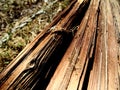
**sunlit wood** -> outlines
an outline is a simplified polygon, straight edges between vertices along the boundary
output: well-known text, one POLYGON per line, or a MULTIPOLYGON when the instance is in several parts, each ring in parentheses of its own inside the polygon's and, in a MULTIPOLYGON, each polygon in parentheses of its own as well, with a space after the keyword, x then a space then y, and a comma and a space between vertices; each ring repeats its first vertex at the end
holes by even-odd
POLYGON ((12 90, 16 89, 25 90, 31 89, 48 90, 119 90, 120 88, 120 31, 120 13, 119 15, 120 8, 117 0, 73 0, 69 6, 63 11, 56 16, 51 24, 42 32, 28 45, 26 47, 11 63, 0 75, 0 90, 12 90))

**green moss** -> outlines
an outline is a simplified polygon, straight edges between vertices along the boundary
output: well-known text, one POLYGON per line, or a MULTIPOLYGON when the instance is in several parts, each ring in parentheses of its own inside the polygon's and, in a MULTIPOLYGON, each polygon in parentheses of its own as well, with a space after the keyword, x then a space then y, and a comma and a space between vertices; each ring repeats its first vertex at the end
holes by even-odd
POLYGON ((1 2, 0 0, 0 27, 1 29, 0 36, 1 34, 0 41, 2 37, 3 38, 5 33, 8 34, 9 38, 8 38, 3 42, 1 47, 0 48, 0 71, 14 59, 24 47, 34 39, 37 35, 39 33, 51 22, 53 18, 58 12, 63 10, 70 2, 70 0, 58 0, 56 3, 55 0, 49 0, 49 2, 47 3, 41 2, 41 0, 37 3, 32 4, 35 0, 4 0, 4 2, 1 2), (42 11, 43 11, 43 13, 39 13, 42 11), (31 3, 30 2, 30 1, 34 1, 31 3), (25 2, 28 1, 28 3, 25 2), (33 16, 35 17, 32 17, 33 16))
POLYGON ((63 8, 67 7, 70 3, 70 0, 63 0, 61 6, 62 4, 62 8, 63 8))

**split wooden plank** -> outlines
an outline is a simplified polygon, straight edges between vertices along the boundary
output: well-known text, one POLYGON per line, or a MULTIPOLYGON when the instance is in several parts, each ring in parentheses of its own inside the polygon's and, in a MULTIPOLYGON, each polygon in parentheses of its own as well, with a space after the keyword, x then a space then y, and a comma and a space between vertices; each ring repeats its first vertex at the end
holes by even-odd
MULTIPOLYGON (((109 1, 109 0, 107 1, 101 0, 100 11, 100 17, 99 22, 98 22, 100 26, 99 25, 99 29, 100 29, 102 33, 100 34, 102 34, 98 42, 102 44, 98 44, 97 49, 96 47, 95 58, 93 68, 93 70, 91 72, 89 81, 88 90, 91 90, 92 87, 92 90, 118 90, 119 88, 118 70, 118 66, 117 51, 117 45, 115 33, 115 28, 113 24, 114 24, 114 23, 111 11, 111 7, 109 1), (98 58, 96 60, 96 57, 100 57, 98 58), (101 40, 102 42, 102 43, 100 42, 101 40), (98 52, 96 51, 99 50, 98 52), (99 48, 100 46, 100 50, 99 48), (97 60, 97 64, 96 62, 97 60)), ((99 35, 98 36, 99 38, 99 35)))
POLYGON ((114 25, 115 27, 116 37, 118 45, 118 55, 117 53, 118 60, 118 65, 119 63, 118 67, 119 79, 119 89, 120 87, 120 5, 118 1, 114 0, 110 0, 111 9, 113 18, 114 25))
MULTIPOLYGON (((90 53, 90 48, 95 34, 95 30, 94 32, 96 26, 97 16, 97 9, 99 4, 99 0, 94 8, 94 6, 93 7, 89 12, 89 8, 83 20, 84 21, 82 21, 77 33, 79 33, 80 34, 76 34, 76 35, 67 51, 58 67, 52 79, 51 80, 50 84, 48 85, 47 90, 67 90, 65 89, 70 90, 68 89, 73 90, 81 89, 81 87, 79 88, 79 84, 80 76, 82 76, 82 71, 83 73, 85 63, 87 63, 86 60, 88 56, 89 51, 90 53), (93 11, 94 9, 94 12, 90 17, 89 14, 92 10, 93 11), (85 32, 85 34, 82 33, 85 32), (80 52, 80 57, 79 55, 80 52), (70 52, 71 50, 71 54, 70 52), (83 60, 83 64, 82 62, 83 60), (76 64, 77 62, 77 66, 76 64), (74 70, 74 74, 73 72, 74 70), (83 39, 85 40, 82 40, 83 39)), ((95 2, 90 5, 91 7, 93 6, 95 2)), ((86 66, 87 68, 87 65, 86 66)), ((82 87, 82 84, 81 85, 82 87)))
POLYGON ((108 0, 107 2, 106 0, 107 8, 107 13, 106 11, 107 17, 107 23, 108 37, 108 42, 107 40, 108 48, 108 89, 111 90, 116 90, 120 87, 119 86, 118 87, 119 83, 118 79, 119 81, 118 76, 118 65, 117 50, 117 42, 115 36, 115 29, 112 15, 110 3, 110 0, 108 0))
POLYGON ((99 20, 99 25, 101 26, 99 26, 102 33, 101 38, 102 36, 102 47, 101 45, 102 49, 102 58, 101 63, 102 61, 101 65, 102 63, 101 68, 102 66, 101 71, 101 75, 100 73, 101 77, 100 78, 102 79, 99 81, 100 83, 100 90, 107 90, 108 89, 107 80, 108 73, 107 72, 108 68, 107 70, 107 48, 108 50, 107 45, 107 39, 108 35, 107 37, 108 33, 106 29, 107 25, 106 19, 107 21, 106 14, 106 3, 102 0, 100 6, 100 14, 101 18, 99 20))
MULTIPOLYGON (((119 18, 120 15, 119 10, 120 8, 117 1, 113 0, 91 0, 90 3, 89 7, 79 27, 77 32, 65 54, 62 59, 53 76, 49 84, 48 85, 47 90, 83 90, 85 85, 87 73, 87 70, 89 70, 88 66, 92 59, 94 61, 92 69, 90 72, 90 75, 88 85, 86 85, 86 89, 89 90, 119 90, 120 88, 120 74, 119 67, 120 61, 118 48, 120 48, 119 43, 119 29, 120 22, 119 18), (96 37, 96 32, 97 34, 97 40, 95 39, 96 37), (100 5, 100 13, 99 10, 99 3, 100 5), (96 42, 96 46, 95 48, 95 44, 96 42)), ((46 65, 51 62, 50 60, 49 60, 52 55, 58 48, 62 44, 64 39, 67 39, 73 34, 69 33, 73 31, 76 30, 72 28, 73 22, 79 12, 77 11, 82 10, 82 8, 87 6, 89 2, 89 0, 74 0, 66 10, 64 11, 57 17, 55 19, 45 30, 36 37, 34 41, 25 48, 15 59, 8 67, 7 69, 0 74, 0 90, 5 90, 9 89, 11 90, 16 89, 20 89, 24 90, 29 89, 35 89, 36 86, 46 82, 44 81, 49 75, 50 72, 51 74, 51 69, 54 63, 50 65, 52 66, 47 67, 46 65)), ((40 87, 40 89, 46 89, 46 85, 44 88, 40 87)), ((53 59, 52 62, 55 61, 53 59)))
MULTIPOLYGON (((84 69, 88 66, 88 62, 90 61, 88 61, 90 56, 89 55, 91 51, 92 43, 93 42, 95 38, 94 38, 96 34, 96 29, 97 25, 96 21, 97 23, 98 12, 99 0, 93 0, 90 2, 92 2, 90 10, 90 14, 89 16, 88 23, 87 23, 85 31, 86 31, 84 35, 82 43, 83 43, 81 48, 80 55, 79 54, 77 62, 75 66, 75 70, 73 70, 73 72, 71 76, 71 80, 70 83, 71 83, 69 87, 71 87, 67 90, 75 90, 79 89, 77 90, 82 90, 83 86, 84 79, 82 78, 86 78, 85 77, 84 73, 86 73, 86 69, 84 69), (76 83, 75 87, 72 86, 76 83), (73 89, 70 88, 74 87, 73 88, 73 89)), ((94 45, 93 46, 94 48, 94 45)))
POLYGON ((95 55, 94 61, 93 68, 91 71, 88 85, 88 90, 91 90, 91 88, 94 90, 107 90, 107 80, 106 82, 107 76, 107 67, 106 63, 107 59, 106 60, 107 54, 106 55, 107 47, 106 49, 107 44, 106 46, 107 41, 106 43, 107 38, 106 25, 106 16, 104 16, 106 13, 106 8, 105 10, 106 3, 103 1, 101 1, 100 4, 100 10, 99 17, 98 26, 99 30, 98 32, 97 41, 95 55))
MULTIPOLYGON (((101 52, 101 34, 99 33, 99 35, 97 36, 97 42, 96 42, 96 51, 95 52, 94 64, 93 64, 93 68, 90 74, 89 83, 88 84, 87 90, 91 90, 92 87, 92 90, 100 90, 101 87, 100 87, 100 79, 101 79, 101 68, 103 67, 101 66, 102 65, 102 52, 101 52)), ((99 31, 98 31, 99 32, 99 31)))
MULTIPOLYGON (((100 90, 101 86, 100 88, 101 75, 102 63, 102 42, 101 44, 102 40, 102 36, 101 38, 102 33, 100 29, 99 28, 98 26, 97 29, 98 27, 97 32, 97 38, 95 50, 95 54, 93 60, 94 58, 93 62, 94 60, 93 64, 91 72, 90 70, 90 75, 88 85, 87 90, 92 90, 90 89, 95 90, 100 90)), ((99 19, 102 19, 100 17, 99 15, 99 19)))
POLYGON ((89 12, 85 15, 84 19, 83 19, 78 31, 77 30, 77 35, 76 33, 75 37, 67 50, 57 69, 55 72, 55 73, 50 82, 47 88, 47 90, 60 90, 61 83, 63 82, 64 85, 65 83, 65 86, 63 87, 64 89, 61 90, 64 90, 65 88, 66 87, 67 87, 67 83, 69 83, 70 75, 65 78, 69 77, 67 81, 66 79, 66 82, 65 82, 62 81, 64 77, 65 76, 67 71, 71 73, 73 69, 74 68, 69 66, 73 66, 75 64, 77 57, 79 53, 80 48, 79 43, 81 43, 81 41, 85 31, 84 31, 86 26, 87 20, 88 22, 89 12))

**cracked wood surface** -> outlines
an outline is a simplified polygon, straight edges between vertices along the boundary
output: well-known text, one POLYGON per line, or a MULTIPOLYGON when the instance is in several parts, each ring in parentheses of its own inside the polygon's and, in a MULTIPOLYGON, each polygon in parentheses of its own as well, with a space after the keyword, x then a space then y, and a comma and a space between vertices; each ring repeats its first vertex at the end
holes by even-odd
POLYGON ((34 41, 23 50, 15 59, 16 61, 11 63, 5 71, 0 74, 0 84, 1 82, 0 90, 10 90, 19 89, 32 90, 36 89, 43 90, 96 90, 120 90, 120 6, 117 0, 74 0, 64 11, 60 13, 48 27, 41 33, 36 37, 34 41), (61 50, 65 48, 65 43, 69 40, 70 40, 66 50, 60 58, 54 58, 60 55, 61 50), (76 22, 80 20, 78 18, 82 17, 82 13, 84 16, 79 24, 76 22), (59 52, 56 56, 56 49, 59 52), (54 65, 57 61, 56 68, 54 65), (52 58, 51 59, 52 54, 55 54, 52 58), (72 36, 74 32, 76 35, 72 36), (61 46, 60 50, 57 48, 61 46), (82 12, 85 11, 85 14, 82 12), (88 7, 85 9, 83 8, 88 7))

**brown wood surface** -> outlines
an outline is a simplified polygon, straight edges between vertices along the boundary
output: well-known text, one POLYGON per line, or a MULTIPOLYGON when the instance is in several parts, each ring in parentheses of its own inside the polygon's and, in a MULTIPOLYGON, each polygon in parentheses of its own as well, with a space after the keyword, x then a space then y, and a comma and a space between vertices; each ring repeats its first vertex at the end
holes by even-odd
POLYGON ((11 63, 0 75, 0 90, 17 90, 15 89, 22 90, 62 90, 120 90, 120 6, 117 0, 73 0, 69 6, 63 11, 57 15, 48 27, 33 40, 30 44, 26 46, 23 50, 11 63))
POLYGON ((85 16, 85 17, 81 23, 82 25, 79 26, 79 29, 76 35, 67 51, 58 67, 52 79, 51 80, 50 84, 48 85, 47 90, 73 90, 82 89, 82 87, 81 86, 83 81, 81 81, 81 78, 84 77, 83 72, 85 72, 88 63, 87 59, 88 60, 87 58, 89 58, 89 55, 88 55, 91 49, 92 42, 93 42, 96 31, 95 32, 96 28, 97 14, 98 4, 99 6, 99 1, 95 3, 94 2, 96 1, 92 0, 87 12, 85 16), (86 33, 83 33, 84 32, 86 33))
POLYGON ((111 11, 112 11, 111 9, 110 2, 111 0, 106 1, 102 0, 101 0, 100 9, 99 22, 98 20, 99 25, 98 26, 99 28, 98 39, 96 47, 95 58, 93 68, 93 70, 91 71, 89 83, 88 90, 91 90, 92 87, 92 90, 119 90, 119 86, 118 65, 118 60, 117 55, 118 51, 117 49, 118 47, 115 32, 115 26, 112 24, 114 23, 113 18, 111 11))

